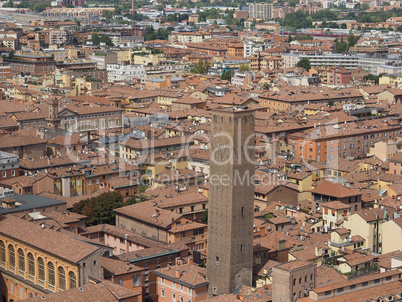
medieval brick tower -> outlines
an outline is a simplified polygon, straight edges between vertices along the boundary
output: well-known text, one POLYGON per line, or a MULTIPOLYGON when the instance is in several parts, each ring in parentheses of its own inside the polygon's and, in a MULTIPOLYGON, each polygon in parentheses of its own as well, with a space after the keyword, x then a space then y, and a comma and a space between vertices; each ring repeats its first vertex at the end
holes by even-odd
POLYGON ((253 179, 254 173, 254 160, 255 154, 254 147, 255 143, 254 132, 254 110, 248 110, 238 111, 231 109, 225 110, 215 110, 212 114, 212 129, 210 171, 210 188, 208 216, 208 242, 207 265, 207 278, 209 282, 209 297, 213 296, 231 293, 241 285, 252 286, 253 247, 253 209, 254 187, 253 179))
POLYGON ((58 115, 58 100, 55 98, 51 98, 48 107, 49 111, 48 112, 48 117, 46 118, 48 126, 56 127, 60 125, 60 119, 58 115))

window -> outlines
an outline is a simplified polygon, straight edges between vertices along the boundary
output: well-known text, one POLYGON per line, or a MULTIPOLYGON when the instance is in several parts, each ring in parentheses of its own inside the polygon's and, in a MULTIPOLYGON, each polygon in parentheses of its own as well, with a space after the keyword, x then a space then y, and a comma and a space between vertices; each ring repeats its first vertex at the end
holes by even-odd
POLYGON ((183 285, 180 284, 180 291, 183 291, 184 289, 183 285))
POLYGON ((35 261, 32 253, 28 253, 28 274, 32 276, 35 276, 35 261))
POLYGON ((92 185, 92 181, 90 179, 88 182, 88 185, 92 185))
POLYGON ((327 296, 331 295, 331 291, 326 291, 325 294, 325 296, 327 296))
POLYGON ((392 276, 387 276, 386 279, 386 281, 390 281, 392 278, 392 276))
POLYGON ((15 266, 15 251, 13 245, 10 244, 8 247, 9 259, 9 265, 14 268, 15 266))
POLYGON ((343 292, 344 289, 342 288, 340 288, 336 291, 339 293, 343 292))
POLYGON ((161 297, 164 298, 165 296, 165 289, 163 288, 161 288, 161 297))
POLYGON ((176 294, 174 293, 172 293, 172 302, 176 302, 176 294))
POLYGON ((2 174, 3 178, 7 177, 6 176, 6 171, 3 171, 2 174))
POLYGON ((48 272, 49 284, 53 286, 55 286, 55 273, 54 266, 52 262, 49 262, 48 265, 48 272))
POLYGON ((69 273, 69 277, 70 289, 76 288, 77 287, 76 280, 76 276, 74 272, 70 271, 69 273))
POLYGON ((245 215, 244 208, 243 206, 241 209, 241 215, 244 216, 245 215))
POLYGON ((351 290, 356 288, 356 285, 351 285, 350 288, 351 290))
POLYGON ((19 270, 21 271, 25 271, 25 256, 23 250, 20 248, 18 251, 18 256, 19 260, 18 265, 19 263, 19 270))
POLYGON ((23 298, 23 289, 21 286, 20 291, 20 297, 23 298))
POLYGON ((6 254, 5 245, 3 241, 0 241, 0 262, 4 263, 6 260, 6 254))
POLYGON ((11 173, 12 176, 15 176, 15 170, 12 170, 11 173))
POLYGON ((374 284, 376 284, 380 283, 380 279, 375 279, 374 282, 374 284))
POLYGON ((363 282, 362 285, 363 287, 368 285, 368 282, 363 282))
POLYGON ((133 287, 140 286, 141 284, 141 275, 139 274, 135 275, 133 275, 132 278, 132 285, 133 287))
POLYGON ((58 271, 59 283, 59 287, 61 290, 65 290, 66 288, 65 269, 61 266, 59 266, 58 271))
POLYGON ((38 260, 38 268, 39 274, 38 279, 42 281, 46 280, 45 279, 45 267, 43 259, 39 257, 38 260))
POLYGON ((163 278, 161 278, 161 283, 164 284, 165 283, 165 279, 163 278))
POLYGON ((119 285, 123 286, 123 278, 121 278, 123 277, 119 278, 119 285))

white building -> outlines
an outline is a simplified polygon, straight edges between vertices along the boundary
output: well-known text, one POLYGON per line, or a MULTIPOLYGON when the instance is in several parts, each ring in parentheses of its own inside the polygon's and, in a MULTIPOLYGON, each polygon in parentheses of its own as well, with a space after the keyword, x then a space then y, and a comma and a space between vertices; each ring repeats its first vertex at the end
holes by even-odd
POLYGON ((108 77, 108 82, 117 82, 126 80, 139 79, 140 79, 141 83, 144 83, 147 77, 146 71, 143 65, 138 64, 136 65, 125 65, 113 64, 109 64, 107 65, 108 77))
POLYGON ((248 41, 244 43, 244 57, 248 57, 253 55, 254 53, 263 51, 267 49, 268 49, 268 44, 251 41, 248 41))
POLYGON ((259 3, 255 4, 250 4, 249 7, 249 17, 252 18, 261 18, 265 20, 268 20, 272 19, 273 11, 273 4, 265 3, 259 3))

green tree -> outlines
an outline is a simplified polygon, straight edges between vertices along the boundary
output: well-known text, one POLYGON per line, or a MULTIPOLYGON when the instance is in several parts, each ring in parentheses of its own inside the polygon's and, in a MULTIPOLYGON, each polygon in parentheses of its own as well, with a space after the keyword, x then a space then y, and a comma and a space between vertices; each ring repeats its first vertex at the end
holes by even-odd
POLYGON ((334 100, 330 99, 329 101, 328 99, 327 106, 331 107, 335 105, 335 104, 334 100))
POLYGON ((273 218, 273 215, 270 213, 269 213, 265 215, 264 218, 264 219, 268 219, 273 218))
POLYGON ((270 84, 267 82, 265 82, 263 86, 264 89, 269 90, 270 88, 270 84))
POLYGON ((250 71, 250 68, 248 64, 241 64, 239 67, 239 71, 242 72, 250 71))
POLYGON ((307 71, 309 71, 311 68, 311 64, 309 60, 310 59, 304 58, 302 58, 296 65, 297 67, 301 67, 305 69, 307 71))
POLYGON ((194 73, 201 74, 206 74, 208 72, 209 68, 210 67, 208 62, 205 63, 201 60, 199 60, 194 66, 191 71, 194 73))
POLYGON ((208 209, 206 209, 203 213, 201 218, 201 222, 207 224, 208 222, 208 209))
POLYGON ((365 76, 362 78, 366 81, 372 81, 376 84, 380 83, 379 82, 379 79, 381 75, 377 76, 377 75, 370 74, 365 76))
POLYGON ((14 57, 14 51, 9 51, 8 55, 8 59, 13 59, 14 57))
POLYGON ((342 41, 338 41, 336 38, 335 43, 335 52, 338 53, 344 53, 348 51, 349 49, 349 44, 343 41, 343 39, 340 40, 342 41))
POLYGON ((108 193, 104 193, 97 197, 92 198, 80 201, 73 206, 72 212, 87 216, 86 223, 89 226, 101 224, 115 224, 115 213, 113 210, 124 206, 123 200, 121 194, 117 192, 112 192, 108 193))
POLYGON ((362 10, 366 10, 370 8, 368 7, 370 7, 368 3, 364 3, 360 5, 360 7, 362 10))
POLYGON ((113 11, 105 10, 103 10, 102 13, 102 17, 106 19, 106 20, 110 20, 113 17, 114 13, 113 11))
POLYGON ((226 80, 230 82, 233 75, 233 71, 231 70, 226 70, 222 72, 221 76, 221 80, 226 80))

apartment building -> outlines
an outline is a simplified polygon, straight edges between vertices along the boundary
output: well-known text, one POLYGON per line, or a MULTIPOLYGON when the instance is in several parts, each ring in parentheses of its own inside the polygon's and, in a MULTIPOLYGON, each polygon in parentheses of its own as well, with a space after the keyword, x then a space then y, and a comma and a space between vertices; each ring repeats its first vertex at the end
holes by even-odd
POLYGON ((116 212, 116 226, 117 226, 123 229, 127 229, 146 237, 168 243, 175 243, 185 241, 193 241, 195 245, 201 249, 206 248, 206 232, 207 226, 204 224, 198 223, 179 214, 155 206, 154 202, 151 200, 113 210, 116 212), (199 245, 203 242, 203 246, 199 245))
MULTIPOLYGON (((312 202, 312 207, 313 211, 317 211, 321 212, 319 209, 324 206, 326 206, 328 213, 333 213, 331 207, 335 207, 338 209, 343 209, 341 204, 346 205, 350 207, 352 212, 359 211, 362 207, 362 203, 361 199, 362 195, 362 192, 358 190, 349 188, 339 183, 331 182, 325 180, 321 182, 311 191, 313 199, 312 202), (341 202, 332 204, 333 201, 341 202), (327 205, 329 202, 329 206, 327 205)), ((331 222, 335 222, 327 219, 330 224, 329 227, 331 227, 331 222)), ((332 223, 332 227, 335 227, 336 223, 332 223)))
POLYGON ((115 52, 106 52, 101 51, 97 52, 94 52, 91 56, 90 54, 89 59, 93 62, 95 62, 98 69, 105 70, 107 69, 107 65, 110 64, 117 64, 117 53, 115 52))
POLYGON ((267 3, 254 3, 249 5, 249 18, 260 18, 264 20, 269 20, 273 18, 273 4, 267 3))
POLYGON ((397 175, 402 175, 402 153, 398 153, 389 159, 389 173, 397 175))
POLYGON ((0 179, 1 181, 19 176, 19 159, 18 155, 13 154, 1 151, 0 152, 0 179))
POLYGON ((135 79, 137 79, 142 83, 144 83, 147 77, 146 71, 143 65, 126 65, 112 64, 108 64, 107 67, 108 82, 113 83, 113 82, 128 81, 135 79))
POLYGON ((360 235, 366 242, 366 244, 370 251, 376 253, 382 253, 383 249, 382 245, 383 233, 384 232, 383 227, 384 223, 389 220, 388 211, 378 208, 372 208, 359 211, 349 216, 347 220, 344 221, 343 226, 351 230, 351 236, 360 235))
POLYGON ((181 136, 177 137, 149 140, 137 140, 133 138, 130 138, 120 143, 120 157, 127 159, 133 159, 150 154, 162 152, 169 152, 173 151, 182 150, 189 148, 194 144, 194 140, 189 137, 185 136, 181 136))
POLYGON ((172 301, 185 302, 201 301, 207 298, 208 282, 206 279, 206 268, 199 267, 198 265, 192 264, 192 260, 188 260, 188 263, 179 260, 180 264, 175 266, 158 269, 154 273, 157 277, 157 287, 158 301, 163 302, 168 302, 172 301))
POLYGON ((366 121, 351 123, 320 126, 314 128, 310 130, 303 131, 296 134, 290 134, 288 137, 289 142, 295 146, 294 151, 296 156, 320 162, 324 162, 339 157, 345 158, 350 157, 358 158, 363 157, 369 152, 369 147, 374 145, 374 143, 387 139, 391 139, 400 135, 401 126, 389 120, 366 120, 366 121))

